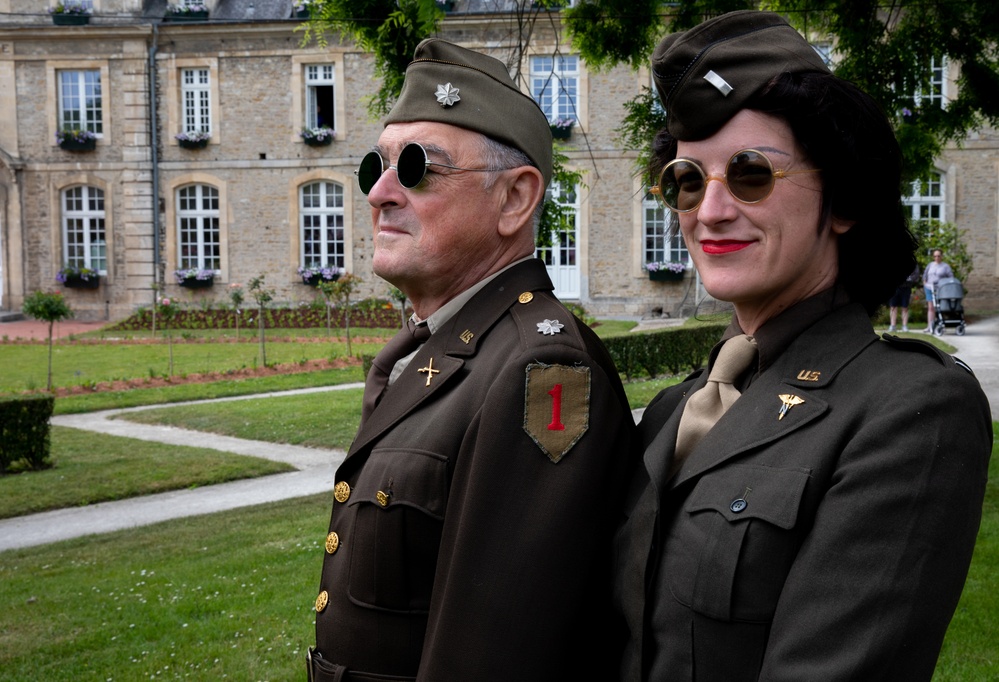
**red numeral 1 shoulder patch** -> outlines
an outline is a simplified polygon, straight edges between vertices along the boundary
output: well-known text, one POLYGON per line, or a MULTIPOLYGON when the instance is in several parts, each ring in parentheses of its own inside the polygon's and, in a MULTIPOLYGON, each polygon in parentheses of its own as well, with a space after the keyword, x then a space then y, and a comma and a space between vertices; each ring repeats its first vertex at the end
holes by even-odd
POLYGON ((553 463, 558 463, 585 433, 589 423, 590 383, 590 369, 586 367, 574 367, 533 363, 526 367, 524 430, 549 458, 553 463))

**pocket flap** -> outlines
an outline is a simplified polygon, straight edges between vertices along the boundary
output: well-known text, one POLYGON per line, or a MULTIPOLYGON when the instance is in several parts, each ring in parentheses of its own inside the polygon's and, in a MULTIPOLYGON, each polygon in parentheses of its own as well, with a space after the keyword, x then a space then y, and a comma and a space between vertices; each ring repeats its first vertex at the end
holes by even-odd
POLYGON ((776 468, 753 465, 729 465, 718 470, 706 473, 698 482, 685 504, 685 511, 689 513, 710 510, 720 513, 730 522, 737 522, 743 519, 757 518, 787 530, 794 528, 803 492, 810 477, 810 469, 786 468, 776 468))
POLYGON ((421 510, 438 520, 443 518, 447 501, 447 458, 442 455, 425 451, 394 449, 380 449, 372 451, 352 492, 348 504, 372 503, 379 507, 389 509, 396 505, 403 505, 421 510))

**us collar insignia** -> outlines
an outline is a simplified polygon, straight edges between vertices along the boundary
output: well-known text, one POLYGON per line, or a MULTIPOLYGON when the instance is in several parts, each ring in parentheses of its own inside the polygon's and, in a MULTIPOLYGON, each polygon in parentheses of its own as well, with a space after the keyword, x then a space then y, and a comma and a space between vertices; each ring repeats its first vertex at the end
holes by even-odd
POLYGON ((453 106, 456 102, 460 101, 459 93, 459 89, 452 87, 451 83, 445 84, 438 84, 435 94, 437 100, 443 108, 453 106))
POLYGON ((788 411, 795 406, 805 402, 804 398, 791 394, 781 394, 777 397, 781 400, 782 404, 778 414, 778 421, 782 420, 788 411))
POLYGON ((553 335, 561 332, 561 329, 565 326, 557 320, 552 320, 546 319, 542 322, 536 324, 539 332, 545 335, 553 335))

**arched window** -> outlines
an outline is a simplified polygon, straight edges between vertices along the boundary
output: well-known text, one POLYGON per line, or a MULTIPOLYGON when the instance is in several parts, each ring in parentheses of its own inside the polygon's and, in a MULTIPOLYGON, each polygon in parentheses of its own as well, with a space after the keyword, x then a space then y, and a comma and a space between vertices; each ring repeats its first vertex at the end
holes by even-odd
POLYGON ((221 264, 219 192, 215 187, 203 184, 194 184, 178 188, 176 196, 178 241, 178 268, 182 270, 193 269, 214 271, 220 274, 221 264))
POLYGON ((61 197, 61 215, 64 250, 64 265, 76 268, 88 268, 96 271, 102 275, 107 275, 107 245, 106 241, 104 193, 101 189, 90 186, 77 186, 63 190, 61 197))
POLYGON ((345 267, 344 202, 344 189, 341 184, 329 181, 318 181, 302 185, 299 194, 299 217, 301 236, 300 266, 304 268, 315 267, 345 267))

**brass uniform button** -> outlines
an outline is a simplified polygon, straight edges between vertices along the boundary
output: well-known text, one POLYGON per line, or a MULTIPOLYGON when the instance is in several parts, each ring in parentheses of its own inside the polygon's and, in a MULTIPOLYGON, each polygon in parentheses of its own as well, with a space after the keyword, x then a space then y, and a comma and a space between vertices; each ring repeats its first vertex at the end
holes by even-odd
POLYGON ((532 301, 534 297, 532 292, 524 292, 519 295, 518 300, 521 304, 526 304, 532 301))
POLYGON ((389 496, 385 492, 381 491, 377 491, 376 496, 377 501, 382 507, 386 507, 389 501, 389 496))
POLYGON ((349 484, 344 481, 339 481, 334 488, 334 497, 337 502, 344 503, 349 499, 351 491, 349 484))
POLYGON ((328 554, 334 554, 337 550, 339 546, 339 540, 338 536, 336 532, 330 532, 326 538, 325 545, 326 550, 328 554))
POLYGON ((315 605, 315 609, 317 613, 322 612, 326 607, 328 603, 328 594, 326 590, 321 591, 316 599, 315 605))

